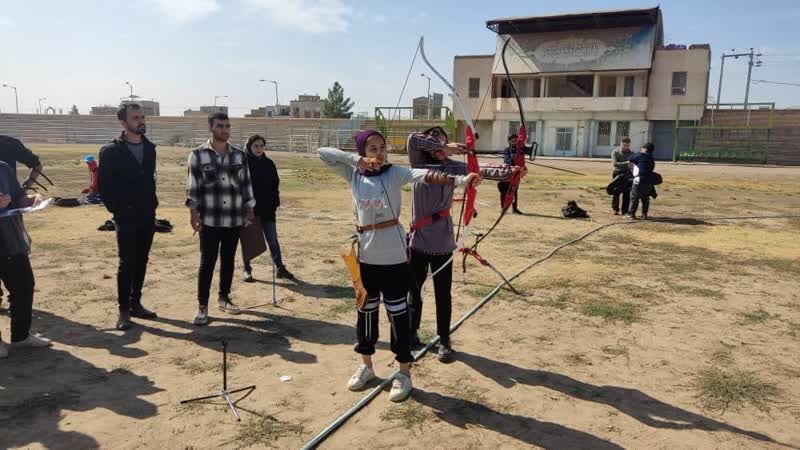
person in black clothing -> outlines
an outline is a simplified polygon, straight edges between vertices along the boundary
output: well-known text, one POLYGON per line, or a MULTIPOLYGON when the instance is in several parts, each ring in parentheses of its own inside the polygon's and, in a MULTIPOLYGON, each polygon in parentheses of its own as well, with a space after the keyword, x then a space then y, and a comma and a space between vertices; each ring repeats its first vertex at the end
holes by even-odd
MULTIPOLYGON (((266 241, 268 245, 272 259, 277 270, 277 278, 293 279, 294 275, 288 271, 282 261, 281 250, 277 235, 276 222, 276 210, 280 206, 279 183, 279 178, 276 166, 272 160, 266 156, 266 141, 261 135, 253 135, 247 140, 246 151, 253 192, 256 203, 254 210, 256 216, 260 219, 266 241)), ((254 282, 250 261, 244 259, 244 282, 254 282)))
POLYGON ((633 186, 631 192, 631 199, 630 208, 627 215, 628 219, 635 220, 639 202, 641 199, 642 205, 642 219, 647 220, 648 218, 650 196, 655 184, 654 177, 655 160, 652 155, 654 150, 654 144, 648 143, 641 148, 640 153, 630 156, 629 163, 633 173, 633 186))
MULTIPOLYGON (((0 161, 5 163, 9 166, 15 182, 16 180, 16 167, 17 163, 21 163, 31 169, 27 178, 22 184, 23 190, 27 190, 33 187, 42 170, 42 165, 39 158, 19 140, 10 136, 0 135, 0 161)), ((2 304, 2 300, 4 293, 0 285, 0 304, 2 304)))
MULTIPOLYGON (((514 166, 514 156, 517 137, 517 134, 513 134, 508 137, 508 142, 509 146, 504 150, 503 158, 506 165, 514 166)), ((506 194, 511 186, 510 181, 502 181, 497 184, 500 195, 501 208, 506 194)), ((513 204, 513 214, 524 214, 518 208, 518 194, 519 190, 518 188, 514 195, 513 204)))
POLYGON ((155 213, 158 203, 156 192, 156 146, 145 137, 146 129, 145 116, 140 105, 128 102, 119 109, 117 116, 124 129, 120 136, 100 150, 98 176, 100 195, 108 211, 112 213, 115 224, 119 258, 117 285, 119 316, 116 329, 127 330, 132 324, 130 318, 155 319, 157 314, 145 308, 141 303, 142 289, 155 229, 155 213))
MULTIPOLYGON (((0 216, 0 278, 6 286, 9 292, 11 328, 11 347, 47 347, 51 345, 50 340, 30 332, 32 320, 32 309, 35 281, 29 258, 30 250, 30 238, 25 230, 22 214, 0 216)), ((33 206, 42 199, 38 196, 26 196, 9 165, 0 161, 0 214, 19 208, 33 206)), ((7 358, 10 347, 2 341, 2 336, 0 336, 0 358, 7 358)))

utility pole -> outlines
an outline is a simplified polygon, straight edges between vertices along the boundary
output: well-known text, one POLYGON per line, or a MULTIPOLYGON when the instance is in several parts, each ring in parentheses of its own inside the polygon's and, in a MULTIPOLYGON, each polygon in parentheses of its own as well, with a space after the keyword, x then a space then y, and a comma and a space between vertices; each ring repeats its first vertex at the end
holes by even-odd
MULTIPOLYGON (((753 49, 750 49, 748 67, 747 81, 744 104, 745 102, 745 109, 747 109, 751 79, 751 75, 754 64, 758 67, 761 67, 762 63, 759 59, 755 64, 753 60, 754 56, 753 49)), ((760 57, 761 55, 761 53, 754 55, 760 57)))
POLYGON ((740 57, 749 57, 749 63, 745 99, 744 101, 746 110, 749 98, 749 90, 752 67, 755 65, 757 67, 761 67, 762 63, 761 61, 753 62, 753 58, 763 56, 759 53, 755 55, 753 48, 750 48, 750 52, 746 53, 730 54, 722 54, 721 57, 720 76, 718 85, 717 102, 716 100, 717 105, 716 109, 720 110, 722 85, 723 80, 724 64, 726 58, 733 58, 737 59, 740 57))
POLYGON ((44 100, 47 100, 47 98, 38 98, 38 102, 39 108, 36 112, 40 114, 43 113, 42 108, 42 104, 40 103, 44 100))
POLYGON ((130 87, 130 96, 132 102, 134 98, 134 89, 132 84, 129 80, 124 83, 130 87))

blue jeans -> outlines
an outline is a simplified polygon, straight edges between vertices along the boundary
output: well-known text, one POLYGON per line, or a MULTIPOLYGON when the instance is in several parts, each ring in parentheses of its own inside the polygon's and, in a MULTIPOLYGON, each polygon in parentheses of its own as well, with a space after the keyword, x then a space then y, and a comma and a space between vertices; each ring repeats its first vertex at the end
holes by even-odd
MULTIPOLYGON (((283 265, 280 246, 277 235, 276 222, 272 221, 263 221, 262 226, 265 239, 269 248, 272 259, 276 268, 281 268, 283 265)), ((244 269, 249 272, 253 270, 249 261, 244 261, 244 269)))

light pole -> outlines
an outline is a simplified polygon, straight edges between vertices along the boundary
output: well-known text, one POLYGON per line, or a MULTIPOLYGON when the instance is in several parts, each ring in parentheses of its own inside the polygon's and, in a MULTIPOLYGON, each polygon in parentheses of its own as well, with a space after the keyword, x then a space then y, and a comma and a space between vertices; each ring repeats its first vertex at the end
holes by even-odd
POLYGON ((42 113, 42 107, 41 103, 43 100, 47 100, 47 98, 38 98, 39 111, 38 109, 37 113, 42 113))
POLYGON ((427 99, 427 119, 431 121, 431 105, 430 88, 431 78, 424 73, 421 73, 420 76, 426 78, 427 78, 428 82, 427 99))
MULTIPOLYGON (((261 79, 258 81, 263 82, 269 82, 274 84, 275 86, 275 93, 276 97, 275 104, 275 114, 279 116, 279 104, 278 89, 278 85, 277 81, 271 80, 261 79)), ((266 109, 265 111, 265 117, 266 115, 266 109)))
POLYGON ((227 95, 223 95, 221 96, 214 96, 214 102, 213 104, 216 108, 217 104, 217 99, 222 98, 228 98, 228 96, 227 95))
POLYGON ((4 84, 1 86, 9 88, 14 90, 15 96, 16 113, 19 114, 18 97, 17 88, 13 86, 6 84, 4 84))
POLYGON ((132 83, 129 81, 127 81, 124 83, 130 87, 130 97, 132 101, 134 97, 134 89, 132 83))

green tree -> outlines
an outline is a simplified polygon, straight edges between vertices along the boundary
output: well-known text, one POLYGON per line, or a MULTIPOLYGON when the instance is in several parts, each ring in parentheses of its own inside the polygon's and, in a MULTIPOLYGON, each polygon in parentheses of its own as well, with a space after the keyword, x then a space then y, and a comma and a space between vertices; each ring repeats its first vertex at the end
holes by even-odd
POLYGON ((69 115, 78 115, 80 114, 78 109, 76 105, 73 104, 71 110, 69 111, 69 115))
POLYGON ((328 90, 327 99, 324 99, 323 116, 329 118, 350 118, 352 114, 351 110, 354 104, 349 97, 345 98, 342 86, 336 81, 331 89, 328 90))

